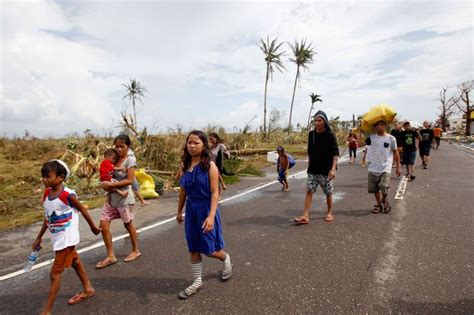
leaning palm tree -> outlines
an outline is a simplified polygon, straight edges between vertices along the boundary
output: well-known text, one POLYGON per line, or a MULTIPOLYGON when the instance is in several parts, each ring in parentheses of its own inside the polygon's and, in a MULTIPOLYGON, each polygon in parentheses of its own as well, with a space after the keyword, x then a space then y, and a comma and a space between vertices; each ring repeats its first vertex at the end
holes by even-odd
POLYGON ((295 59, 289 59, 297 65, 297 70, 295 78, 293 93, 290 110, 289 122, 288 127, 288 134, 290 133, 292 114, 295 94, 297 83, 300 77, 300 68, 303 68, 303 70, 308 70, 308 64, 313 63, 313 57, 316 52, 313 50, 312 43, 307 44, 306 40, 302 40, 299 44, 295 39, 295 46, 289 44, 292 50, 295 59))
POLYGON ((133 115, 134 113, 133 120, 134 120, 132 124, 135 128, 137 127, 136 110, 136 102, 137 100, 141 102, 143 104, 141 97, 145 97, 144 92, 148 92, 145 87, 142 86, 140 82, 135 80, 136 79, 130 79, 130 83, 128 84, 121 84, 126 88, 127 94, 122 98, 124 99, 128 97, 131 101, 133 106, 133 115))
POLYGON ((307 130, 309 131, 310 126, 310 122, 312 111, 314 107, 314 104, 319 101, 320 102, 322 102, 322 99, 320 97, 321 95, 316 94, 312 93, 309 95, 311 99, 311 106, 308 117, 307 130))
POLYGON ((266 69, 264 99, 264 134, 266 141, 268 137, 266 116, 267 110, 267 90, 268 82, 269 78, 273 79, 274 67, 281 72, 286 69, 280 59, 280 57, 284 55, 286 51, 278 51, 283 43, 277 43, 277 38, 276 38, 270 42, 268 36, 266 42, 261 38, 259 47, 265 55, 266 69))

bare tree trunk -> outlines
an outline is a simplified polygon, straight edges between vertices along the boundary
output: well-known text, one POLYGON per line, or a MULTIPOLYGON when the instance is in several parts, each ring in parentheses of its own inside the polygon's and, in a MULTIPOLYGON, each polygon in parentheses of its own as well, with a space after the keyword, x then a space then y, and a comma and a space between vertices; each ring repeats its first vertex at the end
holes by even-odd
POLYGON ((294 86, 292 100, 290 110, 289 122, 288 127, 288 135, 290 134, 290 130, 292 117, 293 106, 294 104, 294 100, 296 88, 297 83, 299 75, 299 66, 297 66, 297 72, 296 74, 294 86))
POLYGON ((269 76, 269 65, 267 62, 266 78, 265 82, 264 101, 264 134, 265 142, 269 141, 268 140, 268 137, 266 121, 267 107, 267 88, 269 76))
POLYGON ((307 126, 307 130, 308 132, 310 128, 310 124, 311 114, 313 109, 314 103, 312 102, 308 117, 307 126))
POLYGON ((132 124, 136 130, 137 126, 136 113, 135 100, 135 95, 133 95, 132 100, 133 106, 134 116, 133 120, 134 118, 134 122, 132 124))
POLYGON ((356 126, 355 114, 353 114, 352 117, 352 127, 355 128, 356 126))
POLYGON ((466 125, 465 136, 470 136, 471 134, 470 128, 471 122, 471 115, 472 109, 470 105, 469 96, 469 92, 467 91, 465 92, 466 98, 464 99, 463 97, 463 100, 466 104, 466 125))
POLYGON ((136 129, 133 123, 134 122, 130 123, 125 112, 123 112, 122 114, 121 112, 123 123, 124 121, 124 125, 132 131, 137 137, 139 136, 139 132, 136 129))
POLYGON ((440 111, 439 116, 443 132, 446 132, 446 130, 449 118, 453 115, 454 111, 453 112, 453 108, 455 105, 455 101, 453 96, 451 97, 447 100, 446 97, 446 93, 448 89, 448 87, 446 87, 441 89, 440 94, 440 98, 441 106, 439 107, 440 111))

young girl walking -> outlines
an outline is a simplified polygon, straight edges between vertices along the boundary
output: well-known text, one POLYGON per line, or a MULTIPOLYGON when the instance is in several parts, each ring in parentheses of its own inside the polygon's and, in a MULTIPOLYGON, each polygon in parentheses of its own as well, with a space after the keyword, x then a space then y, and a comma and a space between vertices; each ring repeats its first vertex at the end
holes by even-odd
MULTIPOLYGON (((81 302, 95 295, 95 291, 90 281, 84 266, 81 261, 75 247, 79 242, 79 212, 84 217, 92 232, 96 235, 100 233, 100 229, 96 226, 87 209, 80 202, 74 191, 64 186, 63 181, 69 177, 70 171, 67 165, 62 160, 51 160, 43 165, 41 169, 42 181, 46 189, 43 194, 44 214, 45 216, 42 227, 32 246, 33 249, 40 247, 44 233, 49 229, 53 249, 55 252, 55 258, 51 269, 50 276, 51 283, 48 296, 47 302, 41 314, 50 314, 54 303, 59 291, 63 273, 66 268, 73 267, 83 286, 83 290, 69 299, 67 303, 73 305, 81 302)), ((69 283, 71 279, 65 280, 69 283)))
POLYGON ((219 173, 215 163, 211 161, 207 137, 204 132, 195 130, 188 135, 182 158, 182 175, 180 182, 179 202, 177 212, 177 223, 185 222, 185 233, 190 257, 194 280, 192 284, 179 293, 180 299, 186 299, 197 292, 203 284, 202 278, 203 264, 201 254, 223 261, 222 280, 228 280, 233 274, 230 256, 223 250, 224 245, 218 201, 219 197, 219 173), (186 202, 186 211, 184 220, 182 211, 186 202))

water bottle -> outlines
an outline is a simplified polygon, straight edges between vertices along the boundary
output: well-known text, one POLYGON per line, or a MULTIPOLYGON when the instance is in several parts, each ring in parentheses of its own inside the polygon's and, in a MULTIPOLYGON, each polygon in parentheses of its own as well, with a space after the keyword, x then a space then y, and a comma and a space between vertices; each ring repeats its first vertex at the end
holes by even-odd
POLYGON ((31 270, 37 259, 41 248, 40 246, 37 246, 30 254, 28 257, 27 263, 25 265, 23 269, 24 272, 28 272, 31 270))

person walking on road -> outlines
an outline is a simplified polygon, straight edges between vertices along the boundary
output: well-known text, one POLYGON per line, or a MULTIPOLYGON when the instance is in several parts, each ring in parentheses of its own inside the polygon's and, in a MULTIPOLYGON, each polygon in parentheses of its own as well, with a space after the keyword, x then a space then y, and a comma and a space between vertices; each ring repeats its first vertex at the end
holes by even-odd
POLYGON ((356 135, 354 134, 352 130, 351 130, 347 138, 347 143, 349 150, 350 164, 354 164, 357 155, 358 143, 358 139, 356 135))
POLYGON ((134 195, 131 190, 131 186, 134 180, 135 176, 136 159, 128 154, 131 144, 131 139, 126 135, 118 135, 114 141, 114 149, 118 152, 119 156, 116 166, 126 171, 116 171, 114 175, 116 182, 108 181, 102 182, 103 189, 124 187, 128 187, 129 194, 124 198, 117 193, 113 192, 110 196, 110 203, 105 203, 100 220, 100 226, 102 230, 102 235, 107 252, 107 257, 96 264, 96 269, 101 269, 116 263, 117 259, 113 250, 112 237, 110 226, 112 220, 120 218, 129 234, 132 246, 132 251, 123 261, 130 262, 135 260, 142 255, 138 248, 138 238, 136 229, 133 223, 135 213, 135 200, 134 195))
POLYGON ((403 125, 404 130, 402 133, 402 142, 403 140, 402 147, 403 152, 402 159, 402 165, 406 166, 407 173, 406 176, 409 180, 409 181, 413 181, 416 177, 414 174, 414 167, 416 159, 417 145, 417 140, 418 142, 422 139, 419 134, 416 130, 412 129, 410 125, 410 122, 406 121, 403 125))
POLYGON ((382 120, 375 124, 375 133, 369 136, 366 140, 366 144, 370 146, 371 150, 371 162, 368 168, 368 193, 375 195, 376 204, 371 212, 375 214, 382 212, 388 214, 391 210, 391 206, 388 200, 388 192, 390 185, 390 179, 392 167, 392 163, 395 162, 396 168, 396 175, 400 176, 401 173, 400 158, 398 153, 396 139, 393 135, 386 133, 386 122, 382 120))
POLYGON ((290 168, 295 165, 294 160, 289 154, 285 152, 285 150, 282 146, 278 146, 277 149, 278 156, 277 161, 277 165, 278 181, 282 184, 282 188, 281 191, 289 192, 291 190, 289 186, 287 178, 288 174, 290 168), (293 165, 290 163, 293 162, 293 165))
POLYGON ((422 165, 423 169, 427 169, 428 165, 430 152, 432 147, 434 143, 434 133, 432 129, 431 130, 430 125, 428 121, 424 121, 423 126, 424 128, 419 131, 420 137, 421 135, 421 140, 419 143, 419 150, 420 156, 422 160, 422 165))
MULTIPOLYGON (((397 144, 397 148, 399 156, 402 157, 403 147, 403 132, 401 124, 397 122, 395 122, 394 127, 391 131, 390 134, 395 137, 397 144)), ((395 165, 392 166, 395 167, 395 165)))
POLYGON ((189 251, 194 280, 192 284, 179 293, 179 298, 186 299, 197 292, 203 285, 202 275, 203 265, 201 254, 221 260, 223 264, 221 279, 225 281, 229 279, 233 273, 230 256, 224 250, 224 241, 222 230, 220 212, 218 204, 219 196, 219 172, 214 162, 211 161, 207 137, 204 132, 196 130, 187 135, 186 144, 182 157, 182 175, 180 182, 179 200, 176 219, 179 224, 185 221, 185 234, 189 251), (182 211, 186 203, 186 214, 184 219, 182 211))
POLYGON ((62 275, 65 269, 72 267, 75 271, 81 282, 84 290, 70 298, 67 303, 71 305, 79 303, 95 295, 95 291, 92 286, 86 271, 80 259, 75 247, 79 242, 80 237, 79 232, 79 213, 82 215, 89 225, 92 232, 96 235, 100 233, 100 229, 95 224, 86 207, 81 204, 74 191, 64 186, 63 182, 70 175, 70 171, 66 164, 60 160, 53 160, 44 164, 41 169, 42 181, 46 189, 43 195, 44 215, 44 219, 42 227, 32 246, 33 250, 38 250, 41 246, 42 238, 47 229, 50 232, 52 247, 55 252, 55 258, 51 269, 50 276, 51 283, 49 292, 47 302, 41 314, 50 314, 61 285, 62 275))
POLYGON ((313 118, 315 122, 315 129, 310 132, 308 136, 308 146, 307 150, 308 154, 307 187, 303 215, 293 219, 297 224, 308 224, 309 222, 313 195, 316 191, 320 185, 326 197, 327 209, 327 213, 324 219, 327 222, 331 222, 335 219, 332 213, 332 206, 333 182, 336 176, 337 163, 339 156, 339 151, 336 138, 330 127, 326 114, 320 110, 315 114, 313 118))
POLYGON ((433 129, 433 133, 435 141, 435 143, 433 147, 436 151, 437 150, 439 149, 441 137, 442 137, 443 129, 439 127, 439 125, 433 129))
POLYGON ((225 190, 228 189, 223 179, 222 175, 224 171, 224 161, 225 157, 230 158, 230 153, 222 142, 222 141, 218 134, 214 132, 209 134, 209 141, 210 147, 211 159, 216 165, 219 171, 219 191, 221 191, 221 188, 225 190))

